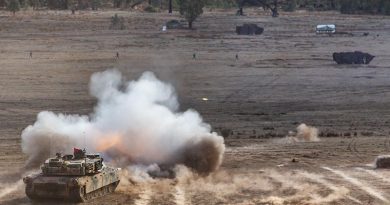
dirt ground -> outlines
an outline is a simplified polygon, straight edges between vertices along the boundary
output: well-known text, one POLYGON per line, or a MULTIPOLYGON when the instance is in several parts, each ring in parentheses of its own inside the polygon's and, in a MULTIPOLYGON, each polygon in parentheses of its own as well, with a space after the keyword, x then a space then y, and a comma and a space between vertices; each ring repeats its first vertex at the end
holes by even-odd
POLYGON ((87 114, 91 112, 96 101, 88 95, 88 80, 92 73, 110 68, 116 68, 123 72, 128 79, 134 79, 147 70, 155 72, 158 77, 173 84, 177 90, 182 110, 192 108, 198 111, 215 131, 230 129, 233 133, 225 140, 227 146, 223 163, 219 171, 204 179, 182 176, 175 180, 155 180, 151 182, 119 187, 116 193, 93 201, 88 204, 333 204, 390 204, 390 171, 373 169, 371 165, 378 154, 388 154, 390 150, 389 126, 390 120, 390 17, 378 16, 343 15, 331 12, 306 12, 282 13, 279 18, 273 18, 266 12, 256 9, 247 11, 247 16, 238 17, 233 10, 206 11, 195 23, 196 30, 175 30, 161 31, 162 26, 167 20, 180 18, 178 14, 150 13, 119 11, 80 12, 75 15, 61 11, 22 11, 13 16, 4 11, 0 12, 0 204, 34 204, 24 195, 23 184, 19 181, 24 172, 23 167, 26 157, 20 149, 20 132, 35 121, 38 111, 47 110, 64 113, 87 114), (351 51, 356 50, 368 52, 376 56, 370 65, 336 65, 332 60, 332 52, 351 51), (282 137, 302 122, 319 128, 321 141, 304 143, 290 142, 282 137), (266 29, 262 36, 236 36, 234 27, 244 23, 256 23, 266 29), (314 31, 315 25, 325 23, 335 23, 340 33, 332 36, 316 35, 314 31), (116 13, 125 18, 126 30, 109 30, 110 18, 116 13), (117 51, 120 55, 119 59, 114 58, 117 51), (191 58, 195 52, 197 59, 191 58))

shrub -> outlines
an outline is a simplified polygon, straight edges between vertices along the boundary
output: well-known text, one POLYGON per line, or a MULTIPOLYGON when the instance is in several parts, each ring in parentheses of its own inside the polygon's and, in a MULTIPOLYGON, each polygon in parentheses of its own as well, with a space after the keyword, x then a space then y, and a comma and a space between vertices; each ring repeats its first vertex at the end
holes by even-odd
POLYGON ((231 0, 209 0, 205 2, 207 7, 218 8, 229 8, 236 7, 237 5, 237 1, 231 0))
POLYGON ((382 14, 386 15, 390 15, 390 2, 387 0, 382 0, 380 3, 378 11, 382 14))
POLYGON ((15 14, 16 12, 20 10, 20 5, 19 0, 11 0, 7 1, 7 10, 11 11, 15 16, 15 14))
POLYGON ((177 29, 182 28, 182 27, 181 23, 177 20, 171 20, 167 22, 166 25, 168 29, 177 29))
POLYGON ((286 4, 283 6, 283 10, 287 12, 291 12, 295 11, 297 4, 296 0, 288 0, 286 4))
POLYGON ((111 22, 110 29, 115 30, 124 30, 125 28, 124 22, 124 18, 123 17, 119 17, 116 13, 112 18, 111 16, 111 22))
POLYGON ((204 0, 179 0, 179 10, 181 15, 183 15, 188 22, 189 28, 192 29, 192 25, 196 18, 203 13, 203 8, 205 5, 205 4, 204 0))
POLYGON ((157 11, 159 10, 154 7, 150 5, 145 8, 144 9, 145 12, 148 12, 152 13, 159 12, 157 11))
POLYGON ((102 5, 102 0, 92 0, 91 2, 91 6, 92 10, 98 10, 98 7, 99 9, 102 5))

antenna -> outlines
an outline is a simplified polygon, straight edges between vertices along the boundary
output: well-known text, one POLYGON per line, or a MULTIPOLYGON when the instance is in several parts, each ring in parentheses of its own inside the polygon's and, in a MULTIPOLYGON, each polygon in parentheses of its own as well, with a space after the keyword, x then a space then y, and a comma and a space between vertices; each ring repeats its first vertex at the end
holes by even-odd
POLYGON ((86 136, 85 131, 83 131, 84 143, 84 149, 86 149, 86 136))
POLYGON ((86 160, 87 156, 86 155, 86 135, 85 131, 83 131, 84 143, 84 150, 83 148, 84 156, 84 163, 86 164, 87 163, 86 160))
POLYGON ((49 156, 53 155, 52 154, 52 134, 51 132, 49 136, 50 148, 49 153, 50 151, 49 156))

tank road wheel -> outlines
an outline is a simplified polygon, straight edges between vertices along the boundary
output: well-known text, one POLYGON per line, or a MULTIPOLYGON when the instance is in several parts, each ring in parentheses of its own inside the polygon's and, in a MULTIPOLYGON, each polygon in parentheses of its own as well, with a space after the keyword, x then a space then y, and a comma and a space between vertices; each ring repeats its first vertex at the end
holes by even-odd
POLYGON ((83 186, 78 189, 78 194, 77 192, 78 197, 76 198, 79 198, 81 202, 86 202, 88 199, 87 194, 85 192, 85 187, 83 186))
POLYGON ((74 200, 77 201, 86 202, 92 199, 94 199, 105 195, 109 193, 114 192, 119 183, 119 182, 120 181, 116 182, 104 187, 102 187, 89 193, 86 193, 86 190, 84 186, 79 188, 79 189, 74 190, 73 194, 71 195, 74 200))
POLYGON ((25 188, 25 192, 29 199, 30 198, 32 200, 37 200, 37 198, 34 194, 34 192, 33 187, 31 183, 27 183, 25 188))
POLYGON ((114 192, 119 183, 119 181, 115 182, 109 185, 109 193, 110 193, 114 192))
POLYGON ((119 184, 120 181, 116 181, 118 182, 115 182, 114 190, 112 191, 116 191, 115 190, 119 184))
POLYGON ((99 196, 104 196, 105 194, 105 187, 102 187, 99 191, 99 196))
POLYGON ((93 192, 89 192, 91 193, 86 193, 85 196, 85 198, 87 201, 93 199, 94 197, 93 196, 93 192))
POLYGON ((111 184, 108 186, 108 192, 110 193, 114 192, 116 185, 115 187, 115 183, 111 184))

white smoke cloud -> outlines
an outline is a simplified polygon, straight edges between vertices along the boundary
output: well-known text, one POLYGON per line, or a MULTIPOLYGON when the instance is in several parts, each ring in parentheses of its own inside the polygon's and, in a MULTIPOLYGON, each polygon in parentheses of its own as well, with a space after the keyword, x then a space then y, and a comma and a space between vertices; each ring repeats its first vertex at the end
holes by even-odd
POLYGON ((289 142, 315 142, 320 141, 320 139, 318 135, 319 130, 315 127, 309 126, 303 123, 302 123, 296 128, 296 132, 290 131, 284 140, 284 141, 289 142))
POLYGON ((204 123, 199 113, 192 109, 182 112, 178 111, 179 106, 174 88, 170 85, 159 80, 150 72, 145 72, 138 80, 126 82, 118 70, 109 70, 93 74, 90 83, 90 94, 97 98, 98 102, 91 116, 57 114, 48 111, 44 111, 38 114, 36 122, 22 131, 22 146, 23 152, 30 156, 27 165, 32 166, 42 162, 47 157, 57 152, 70 153, 73 147, 86 147, 89 152, 102 152, 106 158, 126 166, 137 163, 146 164, 184 164, 198 171, 207 173, 216 170, 221 164, 225 146, 223 138, 215 133, 211 133, 211 128, 209 124, 204 123))
POLYGON ((12 183, 6 184, 8 183, 0 183, 0 199, 1 199, 10 194, 16 191, 22 187, 23 186, 23 182, 22 180, 18 180, 17 182, 10 184, 12 183))
POLYGON ((301 141, 307 141, 305 142, 312 141, 320 141, 320 140, 318 136, 318 129, 314 127, 306 125, 307 124, 301 123, 297 128, 297 133, 296 138, 301 141))

